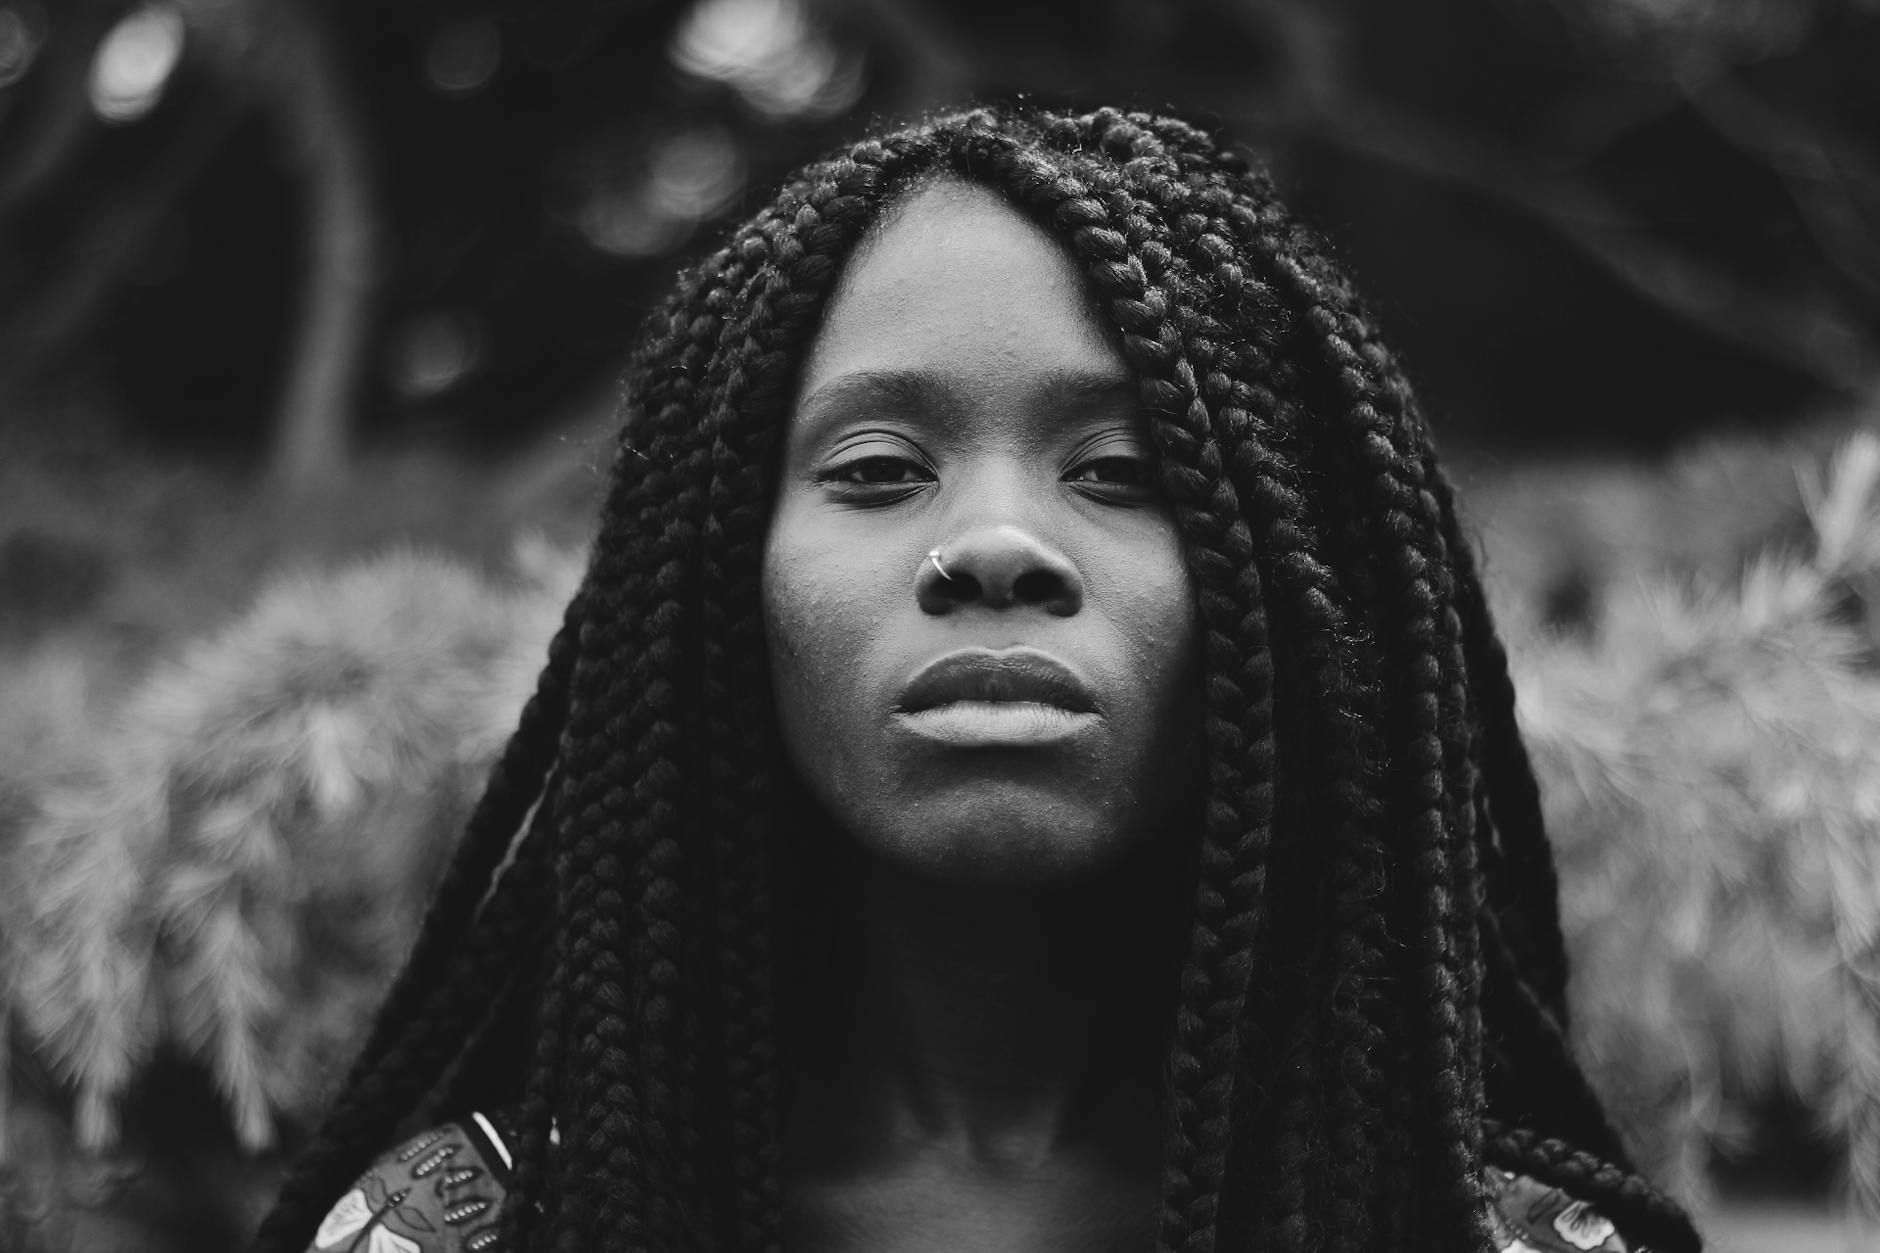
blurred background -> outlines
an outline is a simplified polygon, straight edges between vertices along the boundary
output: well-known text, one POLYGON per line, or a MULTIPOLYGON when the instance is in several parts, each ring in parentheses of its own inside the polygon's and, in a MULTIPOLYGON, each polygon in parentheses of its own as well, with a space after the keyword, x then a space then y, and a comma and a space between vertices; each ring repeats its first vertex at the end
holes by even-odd
POLYGON ((1722 1249, 1873 1248, 1880 1214, 1880 641, 1880 241, 1880 0, 587 0, 0 0, 0 1014, 0 1248, 234 1249, 251 1229, 403 950, 442 849, 528 690, 597 500, 618 366, 649 303, 787 170, 876 121, 979 98, 1170 109, 1219 126, 1270 164, 1293 204, 1335 240, 1418 379, 1481 533, 1553 819, 1576 960, 1574 1036, 1644 1166, 1698 1209, 1722 1249))

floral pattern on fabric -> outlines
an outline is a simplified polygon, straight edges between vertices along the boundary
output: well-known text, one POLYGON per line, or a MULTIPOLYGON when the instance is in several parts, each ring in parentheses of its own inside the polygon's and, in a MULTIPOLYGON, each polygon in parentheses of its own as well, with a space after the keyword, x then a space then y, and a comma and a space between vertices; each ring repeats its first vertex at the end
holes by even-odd
POLYGON ((308 1253, 492 1253, 498 1241, 498 1212, 508 1172, 503 1134, 484 1118, 451 1125, 419 1135, 375 1163, 336 1205, 321 1224, 308 1253))
POLYGON ((1485 1172, 1490 1200, 1489 1227, 1494 1246, 1501 1253, 1650 1253, 1649 1247, 1629 1242, 1620 1234, 1612 1222, 1587 1203, 1525 1175, 1519 1175, 1490 1166, 1485 1172))
MULTIPOLYGON (((497 1214, 509 1176, 506 1126, 474 1113, 463 1121, 414 1138, 375 1164, 337 1204, 321 1225, 309 1253, 496 1253, 497 1214)), ((1587 1203, 1535 1179, 1490 1166, 1484 1171, 1489 1200, 1488 1225, 1497 1253, 1651 1253, 1649 1247, 1627 1241, 1610 1221, 1587 1203)))

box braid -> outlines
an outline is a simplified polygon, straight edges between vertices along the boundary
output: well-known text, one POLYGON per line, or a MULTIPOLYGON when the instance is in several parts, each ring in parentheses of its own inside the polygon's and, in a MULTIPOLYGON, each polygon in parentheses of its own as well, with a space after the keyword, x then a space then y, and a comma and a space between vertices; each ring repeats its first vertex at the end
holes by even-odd
POLYGON ((976 110, 861 142, 808 170, 681 283, 640 344, 629 371, 620 449, 590 566, 529 706, 348 1084, 261 1233, 259 1249, 299 1250, 329 1204, 404 1122, 448 1099, 517 1100, 521 1133, 503 1243, 514 1250, 779 1249, 778 1115, 785 1077, 778 1026, 790 988, 788 867, 773 864, 802 819, 774 731, 761 627, 758 569, 791 387, 845 259, 894 198, 937 176, 989 185, 1059 240, 1078 265, 1138 380, 1160 471, 1196 586, 1209 757, 1193 906, 1171 1031, 1159 1251, 1483 1249, 1481 1177, 1485 1161, 1562 1185, 1672 1253, 1698 1247, 1687 1220, 1630 1171, 1563 1036, 1565 966, 1538 792, 1515 726, 1513 690, 1451 497, 1404 375, 1325 249, 1284 211, 1267 179, 1186 123, 1109 110, 1080 114, 976 110), (522 1044, 490 1022, 520 1009, 531 1026, 522 1044))

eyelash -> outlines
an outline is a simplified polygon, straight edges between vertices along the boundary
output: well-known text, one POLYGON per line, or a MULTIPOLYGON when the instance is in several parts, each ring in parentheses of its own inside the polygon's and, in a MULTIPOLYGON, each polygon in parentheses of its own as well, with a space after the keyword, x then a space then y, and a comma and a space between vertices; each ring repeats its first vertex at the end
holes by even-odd
POLYGON ((1065 476, 1065 481, 1080 483, 1085 494, 1109 503, 1132 503, 1152 498, 1156 491, 1155 468, 1148 458, 1134 455, 1108 455, 1091 458, 1082 462, 1065 476), (1080 479, 1073 477, 1102 466, 1126 467, 1129 477, 1125 482, 1080 479))
MULTIPOLYGON (((819 477, 821 483, 863 505, 887 505, 903 500, 938 480, 932 468, 912 457, 876 452, 829 466, 819 477), (870 479, 861 476, 871 471, 887 470, 905 476, 910 470, 919 477, 876 478, 870 479)), ((1087 497, 1101 503, 1117 505, 1141 504, 1153 498, 1157 489, 1153 464, 1144 456, 1115 454, 1084 459, 1067 472, 1061 481, 1071 484, 1087 497), (1125 467, 1126 480, 1119 481, 1080 477, 1104 467, 1125 467)))

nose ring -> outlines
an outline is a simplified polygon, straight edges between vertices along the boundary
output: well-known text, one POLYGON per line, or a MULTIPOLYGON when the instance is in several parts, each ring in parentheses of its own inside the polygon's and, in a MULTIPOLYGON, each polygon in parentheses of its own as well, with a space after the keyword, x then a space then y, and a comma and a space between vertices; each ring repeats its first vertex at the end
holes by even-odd
POLYGON ((951 581, 951 577, 945 569, 941 560, 942 550, 936 547, 927 554, 928 558, 931 562, 943 581, 951 581))

